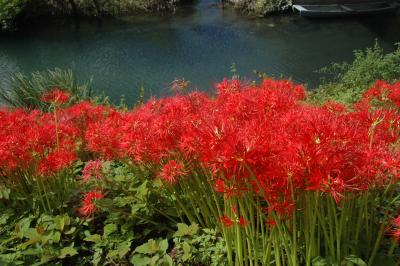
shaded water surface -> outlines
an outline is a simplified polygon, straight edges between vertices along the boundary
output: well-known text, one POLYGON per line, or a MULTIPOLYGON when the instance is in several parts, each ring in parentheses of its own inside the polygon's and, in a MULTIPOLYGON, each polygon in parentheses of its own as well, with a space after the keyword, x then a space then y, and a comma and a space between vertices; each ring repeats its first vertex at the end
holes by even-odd
POLYGON ((274 76, 290 77, 299 82, 315 85, 319 78, 314 71, 334 61, 352 60, 353 50, 372 46, 376 38, 386 51, 394 50, 394 43, 400 42, 400 15, 392 15, 345 19, 328 19, 310 20, 294 15, 287 15, 253 19, 241 16, 232 10, 227 9, 223 10, 209 1, 204 1, 193 6, 181 8, 173 15, 156 16, 152 15, 144 15, 115 20, 104 20, 100 23, 93 21, 82 21, 78 24, 70 22, 56 23, 44 23, 16 33, 0 35, 0 84, 6 85, 10 73, 21 71, 26 73, 56 67, 73 69, 81 81, 93 77, 94 87, 104 91, 116 101, 122 93, 130 103, 136 99, 140 87, 145 87, 147 96, 162 96, 167 94, 169 83, 176 78, 184 78, 191 81, 193 87, 209 91, 212 83, 226 76, 231 76, 230 67, 234 62, 239 75, 254 78, 253 71, 258 70, 274 76))

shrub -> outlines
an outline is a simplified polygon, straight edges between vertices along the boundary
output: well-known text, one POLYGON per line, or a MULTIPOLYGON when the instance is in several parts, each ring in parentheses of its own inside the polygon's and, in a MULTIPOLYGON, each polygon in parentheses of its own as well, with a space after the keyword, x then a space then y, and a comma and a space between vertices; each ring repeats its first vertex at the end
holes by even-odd
POLYGON ((11 29, 15 27, 16 20, 23 10, 27 2, 27 0, 0 0, 0 26, 2 30, 4 30, 11 29))
POLYGON ((290 0, 229 0, 226 2, 228 2, 232 3, 234 7, 240 10, 245 13, 253 15, 262 16, 264 16, 271 13, 282 11, 289 9, 291 7, 292 1, 290 0))
POLYGON ((106 0, 61 0, 57 1, 45 0, 0 0, 0 25, 2 30, 6 30, 15 29, 20 19, 23 20, 33 20, 41 16, 53 17, 60 16, 90 17, 113 16, 120 16, 126 14, 132 14, 136 12, 147 12, 171 10, 174 8, 178 1, 179 0, 114 0, 110 1, 106 0))
MULTIPOLYGON (((43 94, 55 88, 59 88, 69 93, 70 95, 69 103, 76 103, 80 101, 92 99, 96 100, 96 97, 90 83, 79 84, 74 74, 71 70, 63 70, 55 68, 57 69, 33 73, 29 76, 19 73, 12 76, 10 84, 7 88, 1 88, 0 93, 0 98, 8 105, 14 107, 31 109, 38 109, 46 111, 49 109, 50 104, 40 100, 43 94)), ((101 97, 97 97, 101 101, 102 101, 101 97)))
MULTIPOLYGON (((26 214, 21 216, 13 215, 11 209, 7 209, 2 211, 0 218, 0 224, 2 228, 0 235, 0 265, 21 265, 46 264, 57 265, 55 263, 61 261, 72 263, 78 254, 78 250, 82 248, 80 241, 80 234, 82 234, 86 223, 81 219, 67 215, 62 215, 52 216, 43 214, 38 216, 26 214)), ((84 260, 79 260, 83 263, 79 265, 84 265, 84 260)))
POLYGON ((357 102, 361 99, 363 92, 377 80, 385 80, 391 82, 400 79, 400 46, 398 45, 396 50, 392 53, 384 54, 383 49, 376 43, 373 48, 369 48, 364 51, 357 50, 354 54, 355 58, 352 63, 334 63, 329 67, 323 68, 320 72, 326 75, 321 86, 310 92, 310 99, 314 101, 323 102, 330 100, 334 100, 340 102, 349 104, 357 102))

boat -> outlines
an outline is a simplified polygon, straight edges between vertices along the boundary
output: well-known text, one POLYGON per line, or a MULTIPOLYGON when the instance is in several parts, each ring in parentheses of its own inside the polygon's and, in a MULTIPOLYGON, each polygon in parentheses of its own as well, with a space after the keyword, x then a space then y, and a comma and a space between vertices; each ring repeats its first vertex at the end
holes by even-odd
POLYGON ((393 1, 388 2, 368 2, 352 4, 294 4, 292 7, 293 11, 300 14, 300 16, 309 17, 331 17, 348 16, 365 15, 385 13, 395 12, 398 8, 399 4, 393 1))

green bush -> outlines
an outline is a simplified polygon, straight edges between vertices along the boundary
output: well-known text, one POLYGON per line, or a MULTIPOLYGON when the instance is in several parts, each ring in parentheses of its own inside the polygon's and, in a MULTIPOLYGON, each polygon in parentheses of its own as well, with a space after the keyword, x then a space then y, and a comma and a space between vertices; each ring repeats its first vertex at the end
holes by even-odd
POLYGON ((60 0, 56 1, 48 0, 0 0, 0 29, 5 30, 15 29, 18 25, 19 19, 21 16, 21 20, 33 20, 40 16, 46 16, 50 17, 61 16, 89 17, 112 16, 117 16, 127 14, 132 14, 138 12, 148 12, 170 10, 174 9, 175 5, 180 0, 94 0, 60 0))
POLYGON ((374 47, 362 51, 358 50, 354 52, 355 60, 351 63, 334 63, 330 66, 322 69, 319 72, 324 75, 321 86, 310 92, 310 100, 317 102, 324 102, 329 100, 333 100, 347 104, 356 102, 360 100, 364 91, 368 89, 376 80, 384 80, 391 82, 400 79, 400 44, 394 52, 385 54, 377 42, 374 47))
POLYGON ((101 100, 101 97, 96 98, 95 94, 91 86, 91 82, 81 84, 77 82, 76 76, 74 74, 71 70, 63 70, 55 68, 57 69, 40 72, 35 72, 30 75, 25 75, 21 73, 17 73, 11 77, 11 81, 9 86, 5 88, 0 88, 0 99, 6 104, 13 107, 32 109, 48 110, 49 104, 42 101, 40 99, 45 92, 57 87, 69 92, 71 95, 70 103, 73 103, 88 99, 96 99, 101 100))
MULTIPOLYGON (((83 233, 83 229, 89 224, 80 218, 73 218, 68 215, 62 215, 52 216, 43 214, 37 215, 27 213, 21 216, 15 216, 12 211, 3 209, 0 218, 0 226, 2 229, 0 232, 0 265, 31 265, 35 264, 60 265, 60 261, 71 262, 72 258, 78 254, 78 249, 82 249, 79 239, 83 233)), ((81 261, 86 259, 81 258, 81 261)))
POLYGON ((110 1, 108 0, 82 0, 60 1, 38 0, 30 0, 31 9, 36 11, 34 13, 43 13, 47 14, 84 16, 88 16, 90 17, 95 16, 110 15, 114 16, 118 15, 127 14, 138 11, 156 11, 165 10, 173 8, 176 0, 123 0, 119 1, 115 0, 110 1))
POLYGON ((234 7, 240 10, 244 13, 260 16, 264 16, 270 13, 282 11, 286 10, 291 6, 292 2, 291 0, 229 0, 226 2, 232 3, 234 7))
POLYGON ((10 29, 14 27, 15 21, 18 16, 23 10, 27 2, 27 0, 0 0, 0 25, 1 29, 5 30, 10 29))

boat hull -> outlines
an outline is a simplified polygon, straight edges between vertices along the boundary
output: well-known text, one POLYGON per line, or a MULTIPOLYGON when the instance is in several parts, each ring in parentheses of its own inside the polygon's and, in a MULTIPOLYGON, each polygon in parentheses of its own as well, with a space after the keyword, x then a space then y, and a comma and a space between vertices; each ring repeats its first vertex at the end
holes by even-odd
POLYGON ((381 2, 377 3, 341 4, 315 5, 293 5, 292 9, 295 13, 299 13, 301 16, 308 17, 341 17, 348 16, 369 15, 395 12, 398 8, 398 4, 394 2, 381 2))

